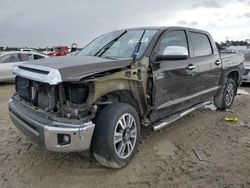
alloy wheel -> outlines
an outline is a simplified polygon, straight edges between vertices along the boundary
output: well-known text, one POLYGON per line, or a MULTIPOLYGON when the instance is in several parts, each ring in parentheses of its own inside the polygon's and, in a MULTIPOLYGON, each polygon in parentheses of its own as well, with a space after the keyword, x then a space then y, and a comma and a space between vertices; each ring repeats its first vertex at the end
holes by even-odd
POLYGON ((126 158, 133 152, 137 139, 137 128, 135 119, 131 114, 127 113, 125 114, 123 114, 119 119, 115 127, 114 136, 113 141, 116 154, 121 158, 126 158))

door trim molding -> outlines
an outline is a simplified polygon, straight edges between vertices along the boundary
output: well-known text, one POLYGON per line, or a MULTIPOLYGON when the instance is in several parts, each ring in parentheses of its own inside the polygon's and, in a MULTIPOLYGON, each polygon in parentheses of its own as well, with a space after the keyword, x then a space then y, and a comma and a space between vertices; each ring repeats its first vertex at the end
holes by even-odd
POLYGON ((159 110, 175 104, 181 103, 183 102, 199 96, 205 94, 219 89, 219 87, 217 86, 212 88, 211 88, 197 93, 189 96, 173 100, 167 102, 162 104, 156 108, 158 109, 156 110, 159 110))

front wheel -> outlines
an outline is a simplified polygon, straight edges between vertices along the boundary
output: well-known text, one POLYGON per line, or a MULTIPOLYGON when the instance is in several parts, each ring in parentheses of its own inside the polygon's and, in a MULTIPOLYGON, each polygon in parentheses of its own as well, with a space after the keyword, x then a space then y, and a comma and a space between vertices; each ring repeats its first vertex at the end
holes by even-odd
POLYGON ((139 142, 140 134, 140 121, 137 113, 134 107, 128 104, 122 103, 118 103, 109 105, 102 110, 98 115, 96 119, 96 125, 94 133, 92 142, 92 146, 93 154, 97 161, 103 165, 107 167, 114 168, 121 168, 127 165, 134 155, 136 151, 139 142))

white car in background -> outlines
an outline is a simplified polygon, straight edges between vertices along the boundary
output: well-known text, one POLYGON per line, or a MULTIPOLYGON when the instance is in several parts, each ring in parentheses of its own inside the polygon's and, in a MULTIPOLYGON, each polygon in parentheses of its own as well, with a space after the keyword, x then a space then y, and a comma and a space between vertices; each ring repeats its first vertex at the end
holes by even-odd
POLYGON ((27 48, 22 48, 24 49, 20 49, 20 51, 25 52, 37 52, 38 53, 36 50, 27 48))
POLYGON ((244 54, 245 60, 245 66, 244 70, 245 68, 242 78, 243 84, 244 82, 246 83, 250 83, 250 53, 246 53, 244 54))
POLYGON ((15 77, 15 76, 12 72, 13 68, 27 61, 35 60, 45 58, 49 57, 48 56, 37 52, 16 51, 11 51, 9 52, 1 52, 0 55, 0 82, 10 81, 14 81, 15 77))

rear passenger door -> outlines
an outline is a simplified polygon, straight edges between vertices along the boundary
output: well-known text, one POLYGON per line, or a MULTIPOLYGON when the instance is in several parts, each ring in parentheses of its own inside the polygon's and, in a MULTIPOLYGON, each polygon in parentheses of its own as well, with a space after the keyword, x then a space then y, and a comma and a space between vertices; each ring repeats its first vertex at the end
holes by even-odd
POLYGON ((195 97, 193 99, 193 103, 198 103, 206 100, 214 96, 218 89, 219 84, 222 72, 222 67, 220 57, 212 39, 209 35, 205 33, 189 30, 188 33, 188 38, 190 46, 190 53, 191 65, 193 68, 192 73, 195 81, 194 88, 195 97))

